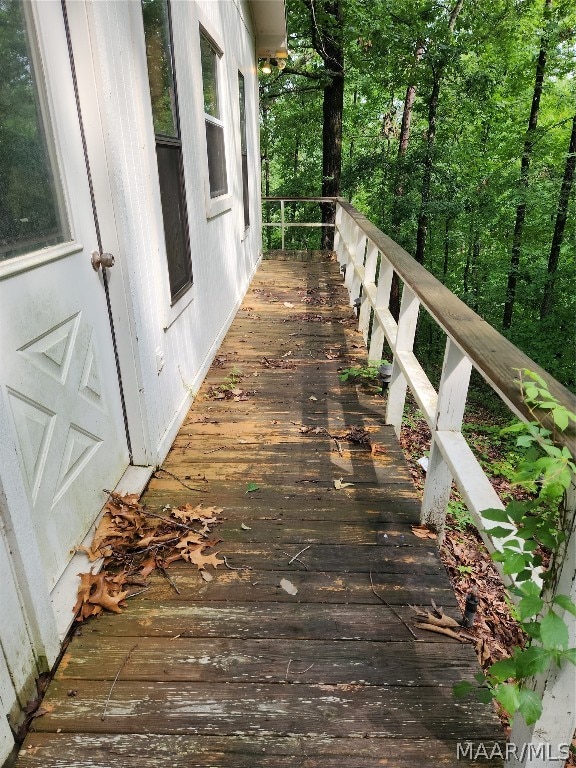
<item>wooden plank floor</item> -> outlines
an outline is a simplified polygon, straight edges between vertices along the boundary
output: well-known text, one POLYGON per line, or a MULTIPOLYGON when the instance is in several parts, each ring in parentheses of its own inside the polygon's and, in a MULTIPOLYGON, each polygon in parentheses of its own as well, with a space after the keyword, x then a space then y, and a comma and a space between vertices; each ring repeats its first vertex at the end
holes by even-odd
POLYGON ((44 701, 45 715, 35 720, 18 759, 17 768, 157 768, 351 768, 476 765, 472 760, 457 760, 456 742, 492 744, 504 738, 491 707, 455 699, 450 687, 462 678, 469 679, 479 670, 472 647, 416 629, 417 641, 398 618, 370 589, 370 571, 377 590, 404 620, 410 620, 408 604, 429 605, 431 598, 457 616, 458 608, 433 542, 414 537, 409 526, 418 521, 418 503, 404 459, 391 429, 382 426, 382 398, 358 393, 355 387, 338 381, 337 369, 365 355, 335 262, 302 261, 264 261, 163 467, 189 484, 202 486, 207 493, 193 493, 167 473, 153 479, 143 499, 150 510, 190 502, 224 507, 219 549, 237 571, 220 567, 209 584, 190 565, 175 563, 169 570, 180 595, 159 575, 151 578, 152 589, 132 600, 122 615, 106 616, 80 627, 63 658, 44 701), (341 435, 350 425, 367 429, 380 448, 373 457, 365 446, 331 439, 325 432, 301 432, 301 424, 341 435), (241 371, 237 387, 249 393, 246 400, 211 399, 209 389, 230 381, 232 371, 241 371), (294 597, 279 587, 283 577, 299 589, 294 597), (334 481, 340 478, 354 485, 336 491, 334 481), (258 483, 259 490, 247 493, 247 483, 258 483))

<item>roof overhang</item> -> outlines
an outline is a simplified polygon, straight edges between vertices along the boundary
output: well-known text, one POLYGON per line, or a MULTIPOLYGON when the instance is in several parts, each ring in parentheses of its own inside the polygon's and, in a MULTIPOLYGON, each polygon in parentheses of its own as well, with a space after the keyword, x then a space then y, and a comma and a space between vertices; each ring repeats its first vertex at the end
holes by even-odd
POLYGON ((260 58, 272 57, 277 58, 287 58, 287 36, 285 0, 249 0, 254 26, 256 41, 256 55, 260 58))

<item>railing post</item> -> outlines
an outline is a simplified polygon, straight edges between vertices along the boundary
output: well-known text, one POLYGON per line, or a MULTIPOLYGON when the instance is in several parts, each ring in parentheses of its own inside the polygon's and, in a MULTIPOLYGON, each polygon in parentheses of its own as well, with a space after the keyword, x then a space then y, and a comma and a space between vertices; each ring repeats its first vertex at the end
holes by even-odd
MULTIPOLYGON (((527 726, 520 715, 516 716, 510 738, 512 745, 516 747, 516 755, 507 760, 505 768, 561 768, 567 756, 566 750, 571 743, 576 727, 576 666, 565 660, 560 668, 554 664, 542 675, 534 681, 535 690, 542 695, 542 714, 538 721, 531 726, 527 726), (561 749, 564 754, 561 760, 559 753, 561 749)), ((576 488, 573 482, 568 495, 567 504, 571 514, 571 527, 567 534, 567 538, 563 548, 563 560, 555 593, 568 595, 572 601, 576 603, 576 488)), ((563 618, 569 629, 569 640, 568 647, 576 647, 576 617, 565 611, 563 618)), ((555 610, 559 612, 557 605, 555 610)))
POLYGON ((281 202, 281 249, 285 251, 285 202, 283 198, 280 202, 281 202))
POLYGON ((341 231, 343 216, 344 216, 343 209, 338 201, 336 204, 335 227, 334 246, 334 251, 338 258, 339 263, 340 261, 340 250, 342 246, 342 238, 341 231))
POLYGON ((388 393, 388 400, 386 416, 386 423, 394 426, 396 435, 400 437, 407 387, 407 382, 398 362, 397 352, 412 352, 420 304, 419 300, 408 285, 404 284, 398 323, 396 341, 393 350, 394 357, 391 378, 388 393))
POLYGON ((377 320, 377 309, 387 309, 389 305, 391 288, 393 276, 393 269, 390 263, 382 253, 378 277, 378 283, 376 295, 374 318, 369 350, 368 357, 369 361, 378 361, 382 359, 383 350, 385 338, 385 333, 383 328, 377 320))
POLYGON ((349 250, 348 246, 350 237, 350 232, 351 218, 345 211, 343 213, 340 230, 340 236, 339 251, 337 252, 338 260, 340 266, 347 266, 348 262, 348 254, 349 250))
POLYGON ((366 254, 366 258, 364 276, 364 290, 360 309, 358 329, 363 335, 366 344, 368 341, 368 333, 369 329, 371 304, 369 298, 369 290, 375 287, 375 280, 378 257, 378 249, 372 241, 368 240, 366 254))
POLYGON ((435 431, 460 432, 466 404, 468 388, 472 367, 470 359, 448 338, 447 340, 439 391, 435 427, 432 432, 431 447, 421 510, 421 519, 423 524, 431 524, 438 532, 440 542, 443 537, 447 505, 450 497, 453 476, 436 440, 435 431))
POLYGON ((363 266, 363 260, 366 247, 367 238, 360 228, 355 225, 353 226, 352 249, 350 253, 350 258, 347 264, 345 278, 345 286, 348 288, 350 305, 353 306, 356 299, 360 297, 362 282, 360 275, 358 274, 357 267, 363 266))

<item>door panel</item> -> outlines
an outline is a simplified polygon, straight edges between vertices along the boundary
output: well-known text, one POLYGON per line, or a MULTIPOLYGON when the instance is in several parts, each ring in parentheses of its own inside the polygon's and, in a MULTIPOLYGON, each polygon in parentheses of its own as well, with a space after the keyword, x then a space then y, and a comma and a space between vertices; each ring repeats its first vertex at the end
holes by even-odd
POLYGON ((9 343, 4 355, 6 389, 20 461, 30 497, 32 515, 49 587, 54 585, 104 502, 103 488, 113 488, 128 463, 116 374, 105 303, 97 275, 91 269, 87 253, 81 252, 0 282, 0 321, 9 343))
MULTIPOLYGON (((46 0, 25 6, 29 61, 38 109, 34 118, 30 109, 24 116, 46 143, 56 207, 61 211, 63 241, 31 254, 16 247, 0 263, 1 384, 11 417, 12 433, 29 498, 29 507, 49 588, 54 586, 106 499, 103 488, 113 488, 129 461, 106 301, 101 274, 94 271, 89 256, 98 243, 77 111, 61 3, 46 0)), ((29 214, 20 221, 27 222, 29 214)))

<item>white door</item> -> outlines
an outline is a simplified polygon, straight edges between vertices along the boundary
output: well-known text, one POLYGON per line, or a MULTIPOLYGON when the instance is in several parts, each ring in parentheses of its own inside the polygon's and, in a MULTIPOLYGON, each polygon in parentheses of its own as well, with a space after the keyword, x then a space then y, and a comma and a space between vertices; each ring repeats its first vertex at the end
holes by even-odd
POLYGON ((0 383, 13 434, 3 437, 14 443, 28 495, 28 505, 49 590, 54 586, 105 501, 104 488, 113 488, 129 462, 113 347, 102 275, 91 266, 91 253, 98 245, 61 3, 53 0, 30 3, 8 0, 0 8, 8 42, 0 52, 1 96, 12 118, 0 128, 0 144, 9 150, 0 152, 0 383))

